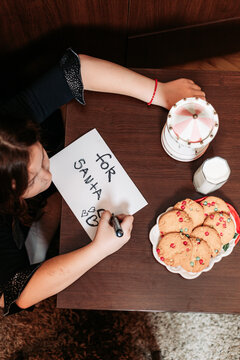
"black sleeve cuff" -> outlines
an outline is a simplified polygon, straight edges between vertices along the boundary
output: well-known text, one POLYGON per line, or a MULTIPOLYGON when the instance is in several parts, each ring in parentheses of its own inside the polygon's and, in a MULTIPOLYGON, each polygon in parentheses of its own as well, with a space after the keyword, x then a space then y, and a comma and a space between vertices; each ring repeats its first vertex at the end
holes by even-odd
MULTIPOLYGON (((10 315, 23 310, 20 308, 15 304, 15 302, 18 298, 32 276, 39 267, 40 267, 41 263, 38 264, 31 265, 29 268, 27 268, 19 271, 12 275, 4 284, 0 284, 0 298, 3 293, 4 295, 4 304, 3 315, 5 316, 10 315)), ((31 310, 34 308, 32 307, 29 308, 24 310, 31 310)))

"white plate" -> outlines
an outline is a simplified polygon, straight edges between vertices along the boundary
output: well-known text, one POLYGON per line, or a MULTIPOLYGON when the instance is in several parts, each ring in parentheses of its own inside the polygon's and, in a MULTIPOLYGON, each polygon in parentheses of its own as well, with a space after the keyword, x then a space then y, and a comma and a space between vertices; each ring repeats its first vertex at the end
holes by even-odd
POLYGON ((158 216, 155 224, 150 231, 149 236, 150 241, 152 244, 152 250, 154 258, 161 264, 165 266, 169 271, 173 273, 177 273, 186 279, 192 279, 196 278, 201 275, 202 272, 206 272, 212 269, 213 265, 218 262, 222 259, 222 257, 228 256, 232 252, 235 245, 235 241, 237 236, 236 233, 237 233, 236 228, 236 222, 230 211, 230 215, 234 223, 235 227, 235 235, 233 239, 229 242, 229 246, 227 250, 225 251, 222 247, 222 249, 217 256, 213 258, 213 256, 211 259, 208 267, 204 269, 200 272, 189 272, 185 270, 180 266, 176 267, 169 266, 167 265, 162 261, 160 259, 156 250, 158 244, 161 237, 159 230, 158 223, 160 217, 164 214, 172 209, 173 209, 173 207, 169 207, 166 211, 158 216))

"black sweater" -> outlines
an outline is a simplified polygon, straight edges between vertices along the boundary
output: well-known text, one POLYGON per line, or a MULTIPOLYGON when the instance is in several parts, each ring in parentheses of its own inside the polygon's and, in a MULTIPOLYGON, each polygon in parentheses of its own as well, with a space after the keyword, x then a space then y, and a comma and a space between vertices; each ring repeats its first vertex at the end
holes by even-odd
MULTIPOLYGON (((40 124, 50 116, 54 111, 74 98, 82 104, 85 104, 84 99, 84 92, 81 78, 79 57, 69 48, 60 60, 58 64, 37 81, 30 87, 24 90, 8 101, 0 106, 0 122, 1 120, 1 114, 13 116, 20 119, 25 117, 30 118, 40 124)), ((0 297, 4 293, 4 315, 10 314, 20 310, 14 303, 35 271, 41 264, 30 265, 24 243, 25 239, 18 223, 13 221, 12 216, 0 217, 0 297)))

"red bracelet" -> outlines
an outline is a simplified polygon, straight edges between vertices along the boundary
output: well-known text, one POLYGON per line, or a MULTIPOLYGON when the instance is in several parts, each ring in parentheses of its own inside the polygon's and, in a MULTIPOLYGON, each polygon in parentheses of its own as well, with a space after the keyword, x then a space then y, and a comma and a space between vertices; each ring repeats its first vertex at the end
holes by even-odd
POLYGON ((156 93, 158 82, 157 78, 156 80, 155 78, 155 86, 153 94, 151 99, 149 103, 146 104, 149 106, 151 105, 156 93))

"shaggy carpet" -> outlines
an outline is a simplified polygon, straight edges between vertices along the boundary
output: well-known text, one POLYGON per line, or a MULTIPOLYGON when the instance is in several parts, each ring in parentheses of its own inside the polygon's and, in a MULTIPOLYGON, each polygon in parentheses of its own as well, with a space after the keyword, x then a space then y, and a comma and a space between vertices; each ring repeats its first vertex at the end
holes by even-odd
MULTIPOLYGON (((0 360, 160 360, 158 356, 154 356, 156 351, 160 351, 162 360, 240 360, 240 315, 195 313, 145 312, 107 311, 56 309, 56 297, 52 297, 36 305, 34 312, 23 312, 4 318, 0 308, 0 360)), ((55 256, 58 252, 59 234, 56 234, 48 253, 48 257, 55 256)))
POLYGON ((223 314, 183 313, 170 313, 99 311, 92 311, 61 309, 56 309, 55 302, 55 296, 38 304, 33 312, 24 312, 8 317, 0 317, 1 324, 0 329, 0 360, 7 360, 112 360, 151 360, 154 351, 161 350, 161 360, 240 360, 240 316, 223 314))

